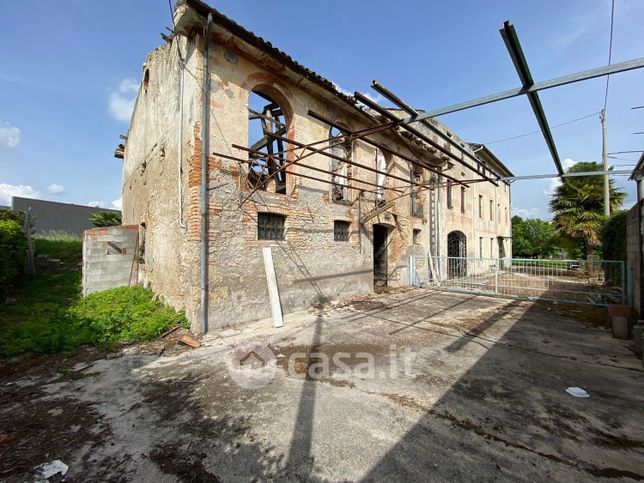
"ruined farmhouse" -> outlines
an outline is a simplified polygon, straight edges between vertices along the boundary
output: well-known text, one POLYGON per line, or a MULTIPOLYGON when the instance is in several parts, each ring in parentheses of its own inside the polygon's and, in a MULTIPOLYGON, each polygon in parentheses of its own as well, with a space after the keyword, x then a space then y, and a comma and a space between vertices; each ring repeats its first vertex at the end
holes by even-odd
MULTIPOLYGON (((184 309, 195 330, 208 330, 271 316, 264 248, 270 247, 281 308, 285 314, 317 303, 371 291, 378 287, 413 284, 410 256, 448 257, 511 257, 511 198, 509 182, 498 179, 512 174, 484 145, 468 143, 437 120, 405 126, 400 123, 413 109, 385 109, 362 95, 348 96, 330 82, 199 0, 179 0, 174 13, 174 34, 147 56, 129 131, 114 155, 123 159, 123 219, 121 255, 130 254, 132 265, 121 264, 121 280, 131 283, 133 279, 153 289, 167 304, 184 309)), ((92 284, 92 270, 101 270, 101 247, 114 233, 107 230, 88 234, 84 283, 92 284)), ((437 262, 431 271, 434 278, 457 276, 458 269, 437 262)))

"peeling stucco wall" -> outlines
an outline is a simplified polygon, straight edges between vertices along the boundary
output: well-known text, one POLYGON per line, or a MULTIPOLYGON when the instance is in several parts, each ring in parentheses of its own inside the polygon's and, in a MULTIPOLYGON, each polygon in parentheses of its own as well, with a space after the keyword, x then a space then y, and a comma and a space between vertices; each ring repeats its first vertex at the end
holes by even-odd
MULTIPOLYGON (((410 196, 401 196, 390 209, 361 225, 360 218, 377 206, 374 193, 361 193, 356 182, 350 183, 346 205, 330 201, 328 184, 292 175, 286 177, 286 195, 261 190, 251 194, 244 180, 249 167, 214 153, 248 160, 248 154, 232 145, 248 146, 248 97, 253 90, 267 94, 281 106, 287 121, 287 137, 306 144, 329 138, 329 127, 307 115, 311 109, 352 131, 366 127, 362 116, 327 90, 302 78, 234 36, 218 30, 209 43, 208 208, 209 330, 271 316, 261 248, 271 245, 283 311, 290 312, 320 302, 373 290, 373 224, 388 226, 387 283, 392 286, 408 284, 408 256, 426 254, 430 238, 430 192, 422 189, 417 198, 422 210, 412 215, 410 196), (284 241, 257 240, 257 215, 263 212, 286 215, 284 241), (335 220, 350 222, 350 241, 333 241, 335 220), (421 230, 414 244, 412 230, 421 230)), ((144 225, 145 254, 142 280, 172 306, 185 309, 194 330, 199 330, 199 281, 201 151, 203 140, 202 112, 203 40, 197 27, 150 54, 143 68, 150 80, 139 91, 126 146, 123 173, 123 223, 144 225), (179 200, 184 208, 183 227, 179 223, 179 200), (179 51, 186 64, 182 73, 179 51), (179 163, 184 177, 179 182, 179 163)), ((419 158, 437 167, 446 163, 432 151, 409 146, 393 133, 380 133, 371 138, 406 157, 419 158)), ((352 161, 375 168, 377 150, 362 140, 355 140, 351 152, 352 161)), ((385 152, 388 174, 407 180, 411 177, 409 162, 385 152)), ((376 173, 352 165, 349 169, 350 177, 376 183, 376 173)), ((388 176, 386 185, 401 192, 386 190, 386 201, 400 196, 407 184, 388 176)), ((330 158, 319 153, 306 158, 306 164, 328 171, 330 158)), ((298 173, 315 174, 296 164, 289 168, 298 173)), ((289 162, 303 151, 291 150, 286 157, 289 162)), ((445 214, 449 224, 464 223, 445 214)), ((424 171, 421 182, 429 182, 429 173, 424 171)))

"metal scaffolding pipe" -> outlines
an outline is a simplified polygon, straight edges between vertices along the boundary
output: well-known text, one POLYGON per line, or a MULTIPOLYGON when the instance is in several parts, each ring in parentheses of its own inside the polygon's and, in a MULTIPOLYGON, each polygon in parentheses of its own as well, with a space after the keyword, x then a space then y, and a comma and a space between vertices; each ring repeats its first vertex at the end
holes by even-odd
MULTIPOLYGON (((514 27, 509 21, 506 21, 503 26, 500 32, 522 84, 524 89, 529 89, 535 84, 514 27)), ((564 171, 544 110, 537 92, 526 92, 527 96, 549 150, 558 172, 561 175, 564 171)))
MULTIPOLYGON (((327 170, 312 166, 302 164, 296 161, 284 166, 281 170, 282 171, 288 174, 292 174, 294 172, 286 171, 287 168, 293 165, 326 174, 332 174, 327 170)), ((350 181, 355 181, 382 189, 389 189, 398 192, 402 192, 396 188, 389 188, 367 181, 341 174, 333 173, 337 177, 345 178, 350 181)), ((220 153, 213 152, 212 154, 226 159, 252 164, 252 161, 220 153)), ((272 156, 265 153, 261 153, 250 149, 251 148, 245 148, 235 145, 231 146, 251 153, 263 154, 262 159, 271 157, 272 156)), ((312 179, 325 182, 330 181, 319 178, 308 177, 312 179)))
MULTIPOLYGON (((288 174, 324 183, 329 184, 333 184, 332 181, 323 179, 317 178, 300 173, 291 171, 284 171, 288 174)), ((222 158, 236 161, 247 164, 252 164, 252 161, 224 154, 224 153, 213 152, 212 154, 215 156, 222 157, 222 158)), ((348 188, 363 192, 373 193, 377 193, 379 191, 363 188, 353 187, 355 188, 348 187, 348 188)), ((401 193, 404 191, 396 189, 392 190, 401 193)), ((298 165, 304 167, 306 166, 298 165)))
MULTIPOLYGON (((372 80, 372 88, 391 102, 398 106, 408 114, 414 116, 419 115, 419 112, 405 102, 391 91, 376 80, 372 80)), ((479 162, 479 159, 475 155, 470 153, 463 147, 435 126, 428 120, 419 121, 432 132, 455 148, 463 155, 469 158, 475 162, 479 162)), ((454 158, 454 159, 470 169, 480 174, 480 173, 461 160, 454 158)), ((493 171, 496 176, 499 177, 498 173, 493 171)))
POLYGON ((435 117, 507 99, 530 93, 548 89, 607 75, 624 72, 644 67, 644 58, 640 58, 607 66, 592 69, 555 78, 545 81, 535 83, 528 88, 522 87, 511 89, 494 94, 452 105, 438 109, 421 113, 417 116, 410 116, 404 119, 403 123, 408 124, 435 117))
MULTIPOLYGON (((465 162, 454 157, 451 152, 427 136, 408 124, 401 124, 401 127, 447 156, 457 162, 461 164, 468 169, 478 174, 496 186, 498 186, 495 180, 492 179, 479 172, 474 168, 465 162)), ((391 120, 398 119, 395 115, 388 111, 359 92, 355 92, 354 96, 361 102, 378 112, 385 117, 391 120)))
MULTIPOLYGON (((410 163, 451 180, 459 184, 467 187, 468 186, 459 180, 451 176, 445 174, 437 168, 433 168, 424 163, 402 154, 382 144, 362 136, 359 139, 383 151, 389 152, 391 154, 409 162, 410 163)), ((308 115, 322 122, 338 129, 344 129, 333 121, 322 115, 311 110, 309 110, 308 115)))

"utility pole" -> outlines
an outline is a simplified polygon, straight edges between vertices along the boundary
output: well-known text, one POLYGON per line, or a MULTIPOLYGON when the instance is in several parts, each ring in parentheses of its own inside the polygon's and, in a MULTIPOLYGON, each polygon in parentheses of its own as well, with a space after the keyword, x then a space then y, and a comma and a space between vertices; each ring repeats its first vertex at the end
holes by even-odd
MULTIPOLYGON (((603 168, 605 172, 608 171, 608 151, 607 147, 606 124, 606 118, 605 109, 601 109, 600 117, 602 128, 602 152, 603 168)), ((610 194, 609 189, 610 187, 608 174, 604 174, 604 215, 609 217, 610 213, 610 194)))

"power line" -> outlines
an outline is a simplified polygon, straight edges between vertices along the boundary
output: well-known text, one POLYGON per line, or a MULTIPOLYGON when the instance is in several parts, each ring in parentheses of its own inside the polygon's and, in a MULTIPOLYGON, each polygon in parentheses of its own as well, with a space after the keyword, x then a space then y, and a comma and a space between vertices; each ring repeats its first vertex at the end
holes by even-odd
MULTIPOLYGON (((611 65, 612 55, 613 36, 614 18, 615 0, 612 0, 611 5, 610 31, 609 40, 608 65, 609 66, 611 65)), ((609 88, 609 83, 610 75, 606 75, 606 80, 604 105, 603 111, 606 112, 608 94, 609 88)))
MULTIPOLYGON (((487 145, 499 143, 516 139, 532 135, 542 133, 538 130, 534 131, 507 138, 489 142, 482 143, 487 145)), ((556 125, 550 126, 551 129, 564 126, 592 117, 596 116, 600 112, 595 112, 585 116, 569 121, 561 123, 556 125)))

